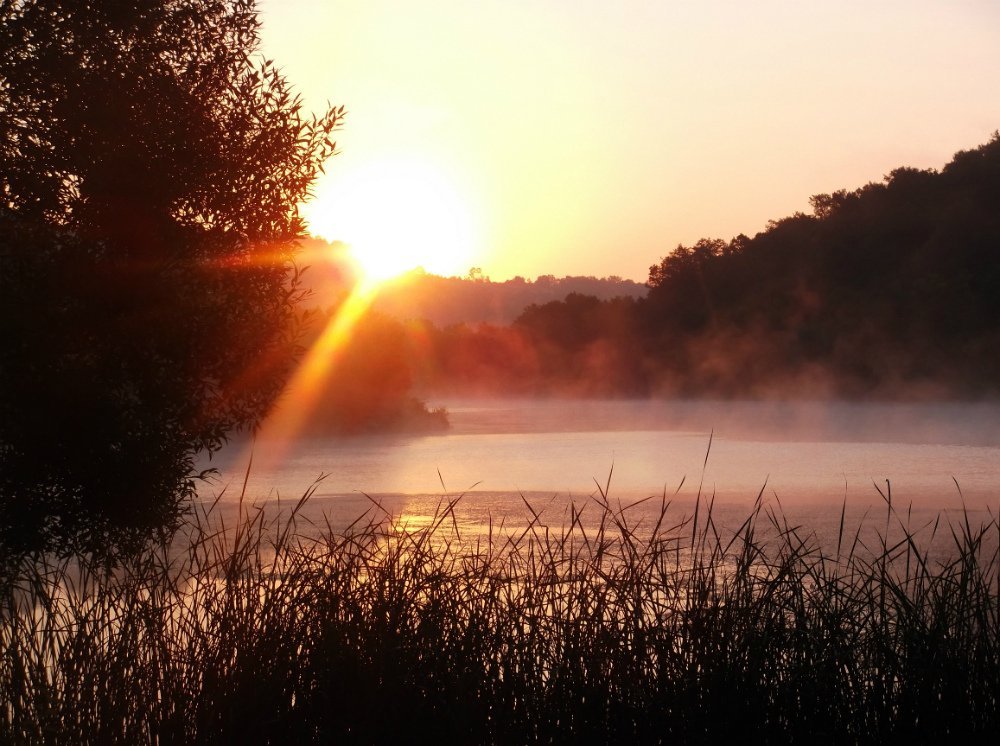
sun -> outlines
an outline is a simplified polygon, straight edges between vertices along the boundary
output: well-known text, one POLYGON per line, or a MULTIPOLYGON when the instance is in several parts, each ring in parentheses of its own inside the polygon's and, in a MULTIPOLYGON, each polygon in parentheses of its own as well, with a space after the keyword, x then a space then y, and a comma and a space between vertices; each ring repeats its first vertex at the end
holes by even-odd
POLYGON ((475 260, 479 237, 471 201, 448 172, 435 164, 413 156, 395 156, 371 160, 359 166, 341 171, 324 182, 315 200, 304 207, 303 212, 312 232, 330 241, 338 240, 348 244, 353 259, 367 282, 383 281, 419 267, 429 272, 442 275, 463 274, 475 260))

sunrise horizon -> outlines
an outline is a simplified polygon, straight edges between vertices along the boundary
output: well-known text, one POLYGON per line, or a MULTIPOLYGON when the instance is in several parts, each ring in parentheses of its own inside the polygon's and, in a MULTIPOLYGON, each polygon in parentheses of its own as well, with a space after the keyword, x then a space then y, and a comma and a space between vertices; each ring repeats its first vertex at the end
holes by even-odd
MULTIPOLYGON (((511 264, 518 255, 517 249, 499 253, 499 266, 507 270, 502 273, 495 272, 491 265, 476 262, 476 255, 471 242, 452 241, 443 256, 427 249, 434 244, 430 237, 420 237, 415 241, 389 235, 384 230, 378 237, 378 250, 366 249, 366 240, 353 241, 343 238, 351 232, 341 230, 334 210, 333 216, 323 213, 327 209, 321 200, 313 199, 302 205, 305 215, 320 215, 314 226, 307 216, 307 240, 321 240, 356 269, 358 275, 379 283, 393 280, 414 272, 425 272, 443 277, 466 278, 471 269, 479 270, 483 279, 504 283, 519 277, 530 282, 544 276, 561 277, 573 276, 616 277, 646 284, 651 269, 665 257, 680 247, 693 245, 703 239, 731 241, 742 235, 751 238, 767 231, 774 222, 800 214, 813 215, 811 203, 813 196, 843 191, 851 193, 873 184, 882 184, 891 178, 891 172, 900 169, 913 169, 930 172, 939 172, 955 154, 974 149, 987 139, 980 141, 965 144, 938 164, 921 166, 901 162, 890 168, 882 177, 853 185, 844 184, 804 198, 805 207, 790 214, 769 216, 756 230, 739 230, 731 235, 720 235, 707 231, 686 242, 682 241, 665 248, 655 258, 651 255, 645 270, 632 275, 616 272, 605 274, 583 271, 570 271, 553 263, 551 271, 539 271, 535 274, 519 271, 517 264, 511 264), (504 258, 513 255, 514 260, 504 258)), ((987 137, 1000 135, 1000 128, 987 132, 987 137)), ((418 219, 410 222, 429 225, 431 221, 418 219)))

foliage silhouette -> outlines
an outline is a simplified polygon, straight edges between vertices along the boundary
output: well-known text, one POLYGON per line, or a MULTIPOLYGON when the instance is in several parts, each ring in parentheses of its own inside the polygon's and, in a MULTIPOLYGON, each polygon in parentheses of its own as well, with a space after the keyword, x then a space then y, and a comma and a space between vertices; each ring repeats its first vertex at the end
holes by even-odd
POLYGON ((301 319, 294 311, 300 292, 292 257, 305 228, 295 209, 336 144, 329 139, 344 113, 341 107, 308 117, 273 63, 257 57, 259 21, 251 0, 1 1, 0 6, 0 322, 5 356, 0 371, 0 552, 40 548, 66 551, 126 546, 175 521, 193 487, 195 455, 216 450, 232 430, 254 425, 274 399, 297 353, 301 319))

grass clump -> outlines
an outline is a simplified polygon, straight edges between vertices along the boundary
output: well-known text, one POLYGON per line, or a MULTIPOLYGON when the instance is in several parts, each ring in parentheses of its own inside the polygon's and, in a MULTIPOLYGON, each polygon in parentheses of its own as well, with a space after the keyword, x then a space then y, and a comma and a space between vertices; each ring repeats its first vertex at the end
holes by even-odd
POLYGON ((1000 731, 1000 615, 996 520, 933 525, 931 532, 950 532, 950 550, 934 557, 889 503, 886 525, 874 543, 841 525, 836 547, 826 547, 759 500, 742 525, 728 532, 716 525, 710 505, 700 504, 689 519, 664 499, 655 521, 639 521, 600 491, 555 531, 528 504, 525 524, 462 537, 453 500, 444 500, 429 526, 411 530, 376 510, 344 531, 305 522, 300 504, 283 513, 241 507, 237 518, 205 510, 172 543, 162 542, 122 566, 36 557, 7 571, 0 603, 0 741, 12 743, 290 743, 422 741, 477 743, 548 742, 705 742, 731 738, 782 743, 821 739, 837 742, 984 736, 1000 731))

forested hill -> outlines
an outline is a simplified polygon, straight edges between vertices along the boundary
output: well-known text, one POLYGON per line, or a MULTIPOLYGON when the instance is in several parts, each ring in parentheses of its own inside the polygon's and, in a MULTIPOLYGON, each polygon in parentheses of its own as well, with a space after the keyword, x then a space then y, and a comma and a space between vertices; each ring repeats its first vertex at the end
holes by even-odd
POLYGON ((968 394, 997 389, 1000 372, 1000 134, 975 150, 959 152, 941 171, 898 168, 885 177, 884 182, 812 197, 813 215, 799 214, 774 222, 756 237, 739 236, 731 241, 703 240, 690 247, 681 246, 651 269, 649 297, 640 312, 645 341, 674 347, 675 353, 660 360, 674 377, 695 385, 735 389, 799 376, 802 385, 826 375, 833 389, 861 393, 902 384, 922 383, 968 394))
POLYGON ((646 295, 647 287, 643 284, 617 277, 601 278, 582 276, 556 277, 544 274, 533 281, 518 277, 498 283, 480 275, 464 278, 444 277, 416 272, 404 276, 382 288, 375 302, 375 309, 400 319, 412 318, 425 320, 440 326, 467 323, 507 324, 513 322, 528 306, 562 299, 573 293, 588 295, 604 300, 620 297, 640 298, 646 295))

